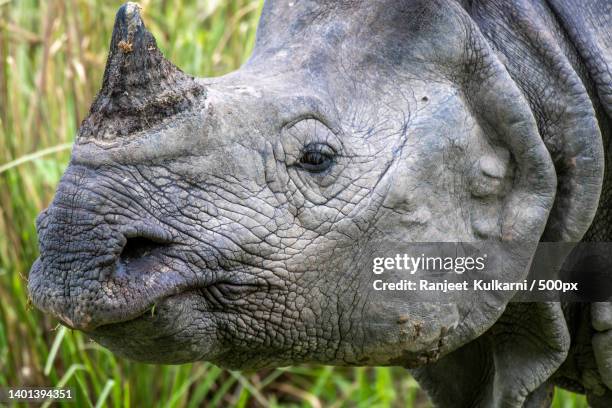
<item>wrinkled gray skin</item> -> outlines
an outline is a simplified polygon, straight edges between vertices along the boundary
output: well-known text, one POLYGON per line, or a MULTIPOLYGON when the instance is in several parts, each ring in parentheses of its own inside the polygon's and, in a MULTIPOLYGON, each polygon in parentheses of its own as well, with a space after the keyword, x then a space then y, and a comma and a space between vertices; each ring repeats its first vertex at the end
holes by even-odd
MULTIPOLYGON (((273 1, 264 6, 253 55, 241 69, 220 78, 192 79, 162 58, 132 3, 118 12, 103 86, 79 132, 70 163, 52 204, 38 218, 41 256, 30 273, 30 292, 35 305, 123 356, 147 362, 170 363, 205 360, 236 369, 315 363, 342 365, 402 365, 410 368, 438 406, 546 406, 553 383, 587 394, 593 405, 610 406, 612 381, 612 309, 609 304, 510 303, 509 293, 487 293, 452 303, 413 302, 406 294, 371 291, 371 265, 362 261, 368 248, 386 249, 398 243, 489 240, 508 244, 547 241, 611 240, 612 224, 609 211, 612 177, 604 173, 612 110, 612 6, 608 0, 475 0, 273 1), (317 145, 324 163, 313 170, 306 153, 317 145)), ((506 278, 520 280, 526 275, 535 244, 502 252, 506 278)))

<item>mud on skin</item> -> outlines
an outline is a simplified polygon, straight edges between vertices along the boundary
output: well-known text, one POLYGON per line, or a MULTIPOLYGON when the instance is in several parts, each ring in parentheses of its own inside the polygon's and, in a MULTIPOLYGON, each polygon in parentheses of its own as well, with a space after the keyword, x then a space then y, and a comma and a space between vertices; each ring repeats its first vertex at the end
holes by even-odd
POLYGON ((272 1, 264 5, 253 54, 242 68, 221 78, 189 77, 164 58, 141 19, 138 5, 126 3, 117 14, 102 87, 79 131, 70 164, 49 207, 37 219, 41 255, 30 271, 29 291, 36 306, 124 357, 147 362, 176 363, 204 360, 229 368, 248 369, 306 363, 342 365, 402 365, 410 368, 437 406, 543 406, 554 383, 587 394, 592 406, 610 406, 611 308, 609 304, 515 304, 508 293, 482 293, 454 303, 415 302, 403 295, 372 291, 368 251, 414 242, 463 242, 492 241, 509 245, 502 253, 504 279, 523 280, 538 241, 612 240, 608 214, 610 178, 604 172, 612 109, 610 9, 604 1, 540 0, 493 1, 415 0, 395 1, 272 1))

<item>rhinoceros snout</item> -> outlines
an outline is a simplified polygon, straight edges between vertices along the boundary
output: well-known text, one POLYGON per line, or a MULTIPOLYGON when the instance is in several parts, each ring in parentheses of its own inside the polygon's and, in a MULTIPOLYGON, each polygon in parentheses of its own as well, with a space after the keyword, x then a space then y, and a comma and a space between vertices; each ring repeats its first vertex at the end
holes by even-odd
POLYGON ((187 278, 181 273, 183 269, 175 254, 176 250, 171 232, 146 216, 135 215, 128 202, 121 202, 118 197, 112 197, 89 169, 76 167, 69 170, 63 179, 53 203, 40 216, 37 223, 41 255, 31 269, 29 280, 29 290, 32 301, 39 308, 52 314, 72 328, 88 331, 102 325, 130 320, 142 314, 160 299, 198 285, 192 278, 187 278))

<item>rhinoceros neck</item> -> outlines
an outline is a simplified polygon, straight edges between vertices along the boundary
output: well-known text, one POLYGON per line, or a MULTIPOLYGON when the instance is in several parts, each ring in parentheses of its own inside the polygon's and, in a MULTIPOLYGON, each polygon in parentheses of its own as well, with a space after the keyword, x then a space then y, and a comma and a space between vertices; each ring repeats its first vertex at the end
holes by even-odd
POLYGON ((412 371, 437 407, 541 407, 550 405, 552 386, 551 377, 565 361, 570 347, 570 338, 561 307, 559 303, 512 303, 494 326, 476 340, 445 356, 435 363, 412 371), (554 336, 540 336, 538 329, 555 334, 554 336))

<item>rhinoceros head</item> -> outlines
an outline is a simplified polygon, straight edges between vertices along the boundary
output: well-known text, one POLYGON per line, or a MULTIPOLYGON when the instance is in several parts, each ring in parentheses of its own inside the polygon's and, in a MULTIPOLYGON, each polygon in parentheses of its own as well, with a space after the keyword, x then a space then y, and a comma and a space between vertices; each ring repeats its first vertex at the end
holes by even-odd
POLYGON ((51 204, 37 219, 41 254, 30 275, 30 292, 35 304, 71 327, 79 329, 120 355, 143 361, 169 363, 205 360, 231 368, 253 368, 309 362, 345 365, 420 365, 432 362, 478 337, 501 317, 512 294, 487 292, 449 302, 416 302, 408 295, 372 291, 372 262, 366 262, 368 252, 416 242, 495 242, 509 245, 500 251, 504 279, 523 280, 538 240, 579 240, 593 219, 602 183, 602 146, 593 111, 574 112, 564 131, 546 133, 533 106, 547 107, 537 92, 527 93, 536 80, 489 38, 497 26, 487 23, 487 4, 441 0, 383 1, 268 1, 264 7, 253 54, 241 69, 219 78, 192 78, 164 58, 141 19, 138 7, 130 2, 118 11, 102 87, 79 131, 69 166, 51 204))

